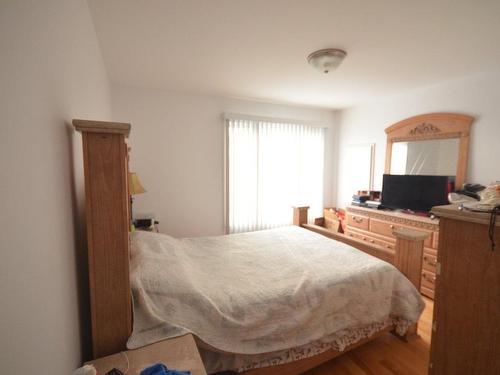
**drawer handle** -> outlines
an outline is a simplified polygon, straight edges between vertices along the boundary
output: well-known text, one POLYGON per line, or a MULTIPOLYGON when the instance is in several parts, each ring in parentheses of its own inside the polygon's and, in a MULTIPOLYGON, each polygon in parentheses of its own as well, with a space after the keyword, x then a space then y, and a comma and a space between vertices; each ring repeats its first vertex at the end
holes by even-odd
POLYGON ((363 237, 363 240, 366 241, 367 240, 366 237, 363 237))
POLYGON ((352 218, 354 222, 358 223, 362 223, 363 222, 363 218, 359 218, 355 216, 352 217, 352 218))
POLYGON ((432 266, 436 266, 437 265, 437 261, 433 261, 428 258, 425 255, 423 258, 426 263, 432 266))
POLYGON ((423 274, 423 278, 432 283, 434 283, 436 279, 436 276, 430 277, 426 275, 428 274, 423 274))
POLYGON ((372 239, 369 241, 372 243, 376 242, 372 239))

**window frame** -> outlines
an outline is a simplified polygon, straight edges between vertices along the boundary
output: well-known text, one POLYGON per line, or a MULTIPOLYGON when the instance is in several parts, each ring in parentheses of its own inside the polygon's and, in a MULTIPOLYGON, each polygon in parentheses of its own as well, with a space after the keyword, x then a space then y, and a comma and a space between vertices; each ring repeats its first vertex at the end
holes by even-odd
MULTIPOLYGON (((283 123, 300 125, 304 125, 312 127, 321 128, 325 130, 324 145, 326 151, 327 130, 330 128, 323 123, 325 122, 317 121, 303 120, 280 118, 232 113, 225 113, 222 115, 223 137, 223 218, 224 234, 230 234, 229 221, 229 139, 229 120, 241 120, 260 121, 276 123, 283 123)), ((323 171, 323 179, 325 176, 325 171, 323 171)), ((326 152, 323 156, 326 157, 326 152)), ((326 165, 325 160, 324 161, 324 165, 326 165)))

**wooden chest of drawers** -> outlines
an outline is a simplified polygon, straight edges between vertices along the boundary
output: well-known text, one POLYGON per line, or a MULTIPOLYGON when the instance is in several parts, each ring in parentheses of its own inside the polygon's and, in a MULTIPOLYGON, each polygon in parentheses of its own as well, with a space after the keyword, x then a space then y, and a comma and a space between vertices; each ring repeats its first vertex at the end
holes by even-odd
POLYGON ((395 238, 392 232, 398 228, 409 228, 424 232, 429 235, 424 243, 424 251, 422 261, 422 268, 421 293, 433 299, 434 295, 436 272, 436 263, 438 250, 439 226, 439 220, 416 216, 397 212, 377 210, 352 206, 346 207, 346 218, 347 222, 346 231, 346 235, 369 243, 381 246, 389 251, 394 252, 395 244, 395 238))
POLYGON ((433 313, 431 348, 429 368, 429 375, 496 375, 500 374, 500 261, 500 216, 497 216, 496 227, 490 226, 491 214, 458 210, 458 205, 433 207, 432 212, 441 217, 438 261, 439 266, 437 276, 436 295, 433 313), (491 234, 498 247, 492 252, 491 234))

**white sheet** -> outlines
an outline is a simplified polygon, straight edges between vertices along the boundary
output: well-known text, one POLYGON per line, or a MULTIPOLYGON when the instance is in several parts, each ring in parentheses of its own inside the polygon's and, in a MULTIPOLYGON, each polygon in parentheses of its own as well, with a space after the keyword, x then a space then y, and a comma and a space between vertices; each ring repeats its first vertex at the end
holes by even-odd
POLYGON ((408 325, 417 321, 424 307, 424 303, 418 291, 395 267, 349 246, 296 226, 270 230, 214 237, 175 239, 169 236, 137 231, 132 234, 131 280, 134 304, 134 328, 127 347, 133 348, 190 332, 212 347, 225 352, 248 354, 267 353, 304 345, 339 332, 359 327, 368 327, 392 320, 398 322, 400 334, 404 332, 408 325))

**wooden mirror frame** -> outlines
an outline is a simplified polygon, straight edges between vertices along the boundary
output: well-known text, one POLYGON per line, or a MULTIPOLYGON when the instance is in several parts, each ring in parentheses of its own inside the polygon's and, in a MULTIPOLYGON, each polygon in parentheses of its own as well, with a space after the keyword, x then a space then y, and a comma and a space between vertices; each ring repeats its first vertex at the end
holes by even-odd
POLYGON ((386 156, 385 165, 385 173, 390 174, 391 165, 392 147, 394 142, 414 141, 457 138, 459 139, 459 147, 455 185, 457 188, 461 188, 465 181, 467 174, 468 155, 469 151, 470 128, 474 120, 472 116, 450 113, 432 113, 422 115, 414 116, 396 123, 385 129, 387 136, 386 156))

